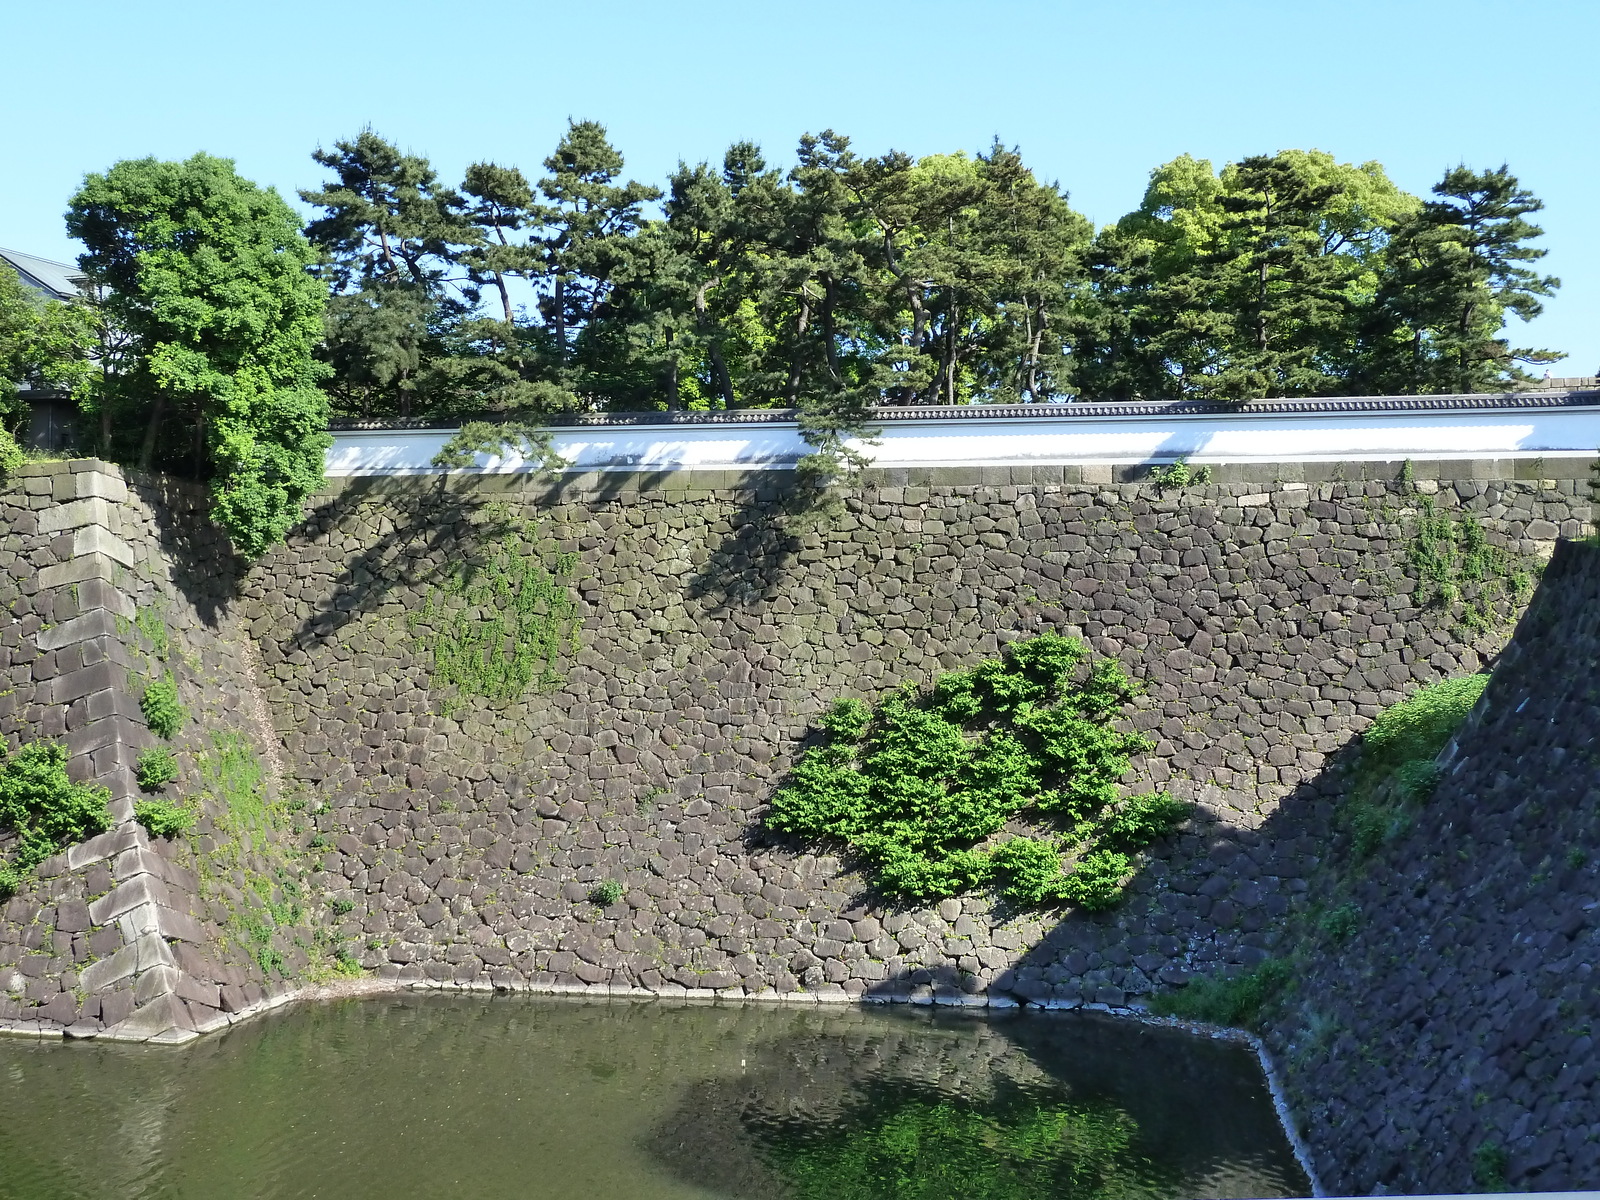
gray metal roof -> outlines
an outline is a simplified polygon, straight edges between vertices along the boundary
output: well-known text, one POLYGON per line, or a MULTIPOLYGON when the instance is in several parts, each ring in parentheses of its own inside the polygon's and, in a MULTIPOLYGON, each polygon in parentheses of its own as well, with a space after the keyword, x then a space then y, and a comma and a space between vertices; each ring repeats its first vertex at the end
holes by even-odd
POLYGON ((65 300, 79 295, 79 284, 83 278, 82 272, 75 266, 0 247, 0 258, 17 271, 23 283, 52 299, 65 300))

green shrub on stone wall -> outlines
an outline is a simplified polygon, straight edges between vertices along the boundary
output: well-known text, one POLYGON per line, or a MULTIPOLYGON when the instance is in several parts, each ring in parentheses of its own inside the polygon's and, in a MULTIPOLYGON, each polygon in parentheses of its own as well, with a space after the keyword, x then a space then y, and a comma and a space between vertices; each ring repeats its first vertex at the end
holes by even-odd
POLYGON ((1419 496, 1416 520, 1407 549, 1407 560, 1417 579, 1417 602, 1453 613, 1467 630, 1486 630, 1503 618, 1515 616, 1532 591, 1535 574, 1540 568, 1539 560, 1515 558, 1509 551, 1490 542, 1480 517, 1464 511, 1454 516, 1437 508, 1432 496, 1419 496))
POLYGON ((140 707, 151 731, 165 739, 170 739, 176 735, 187 716, 186 711, 179 702, 175 678, 169 671, 163 678, 148 685, 141 696, 140 707))
POLYGON ((1341 816, 1356 855, 1364 857, 1410 828, 1410 806, 1428 799, 1441 777, 1435 761, 1477 702, 1490 678, 1485 673, 1440 681, 1420 689, 1412 698, 1389 707, 1363 732, 1359 765, 1341 816))
POLYGON ((502 702, 517 699, 531 687, 548 688, 561 682, 557 665, 562 651, 575 652, 578 644, 578 606, 571 593, 579 558, 572 552, 556 553, 548 565, 528 527, 498 504, 490 515, 494 533, 478 553, 456 564, 408 623, 431 659, 433 687, 502 702))
POLYGON ((1389 773, 1418 760, 1431 761, 1441 752, 1480 698, 1490 678, 1486 673, 1442 680, 1425 686, 1409 699, 1391 706, 1378 716, 1362 735, 1362 771, 1389 773))
POLYGON ((110 828, 109 789, 73 782, 66 771, 67 748, 54 742, 33 742, 8 755, 0 745, 0 827, 17 835, 8 864, 0 866, 0 889, 9 894, 28 871, 55 853, 110 828))
POLYGON ((1099 910, 1115 904, 1133 867, 1131 854, 1172 830, 1187 814, 1187 806, 1159 793, 1120 799, 1118 787, 1133 754, 1151 747, 1147 738, 1111 726, 1136 689, 1116 660, 1093 660, 1078 640, 1046 634, 1010 646, 1004 658, 941 677, 925 695, 907 687, 890 694, 873 710, 856 699, 839 700, 820 721, 827 741, 803 754, 788 785, 777 793, 764 824, 778 833, 845 842, 870 870, 874 885, 886 895, 924 902, 990 884, 1018 904, 1064 903, 1099 910), (988 843, 1016 818, 1050 822, 1055 833, 988 843))
POLYGON ((26 460, 26 456, 12 435, 4 428, 0 426, 0 478, 3 478, 19 468, 26 460))
POLYGON ((1271 959, 1248 971, 1228 977, 1198 977, 1179 990, 1153 997, 1150 1007, 1157 1014, 1233 1027, 1259 1028, 1266 1008, 1293 980, 1293 966, 1287 959, 1271 959))
POLYGON ((134 807, 135 818, 152 836, 169 838, 185 832, 193 826, 196 820, 196 813, 185 804, 162 798, 138 800, 134 807))
POLYGON ((156 747, 143 751, 138 757, 135 764, 135 777, 141 789, 148 792, 158 791, 178 778, 179 770, 176 757, 168 747, 156 747))

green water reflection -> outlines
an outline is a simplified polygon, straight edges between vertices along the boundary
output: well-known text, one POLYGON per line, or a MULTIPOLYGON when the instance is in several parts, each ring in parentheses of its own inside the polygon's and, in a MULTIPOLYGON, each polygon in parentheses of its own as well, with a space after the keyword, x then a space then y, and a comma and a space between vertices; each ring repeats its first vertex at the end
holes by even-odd
POLYGON ((979 1200, 1015 1200, 1020 1197, 1066 1196, 1097 1200, 1164 1194, 1179 1181, 1133 1149, 1138 1127, 1125 1111, 1105 1101, 1077 1104, 1007 1083, 983 1101, 953 1098, 917 1085, 877 1083, 864 1090, 839 1121, 821 1125, 793 1117, 753 1129, 763 1157, 803 1200, 929 1200, 956 1196, 979 1200))
POLYGON ((296 1008, 180 1049, 0 1040, 0 1197, 392 1197, 396 1196, 619 1197, 1078 1197, 1261 1196, 1306 1194, 1252 1059, 1239 1048, 1106 1020, 1030 1014, 993 1019, 923 1009, 843 1009, 408 995, 296 1008))

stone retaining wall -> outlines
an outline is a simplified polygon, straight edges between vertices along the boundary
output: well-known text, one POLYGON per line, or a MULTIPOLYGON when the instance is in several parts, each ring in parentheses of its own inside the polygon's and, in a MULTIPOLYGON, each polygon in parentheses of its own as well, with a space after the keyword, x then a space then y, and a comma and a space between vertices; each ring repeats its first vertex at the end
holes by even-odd
POLYGON ((1473 716, 1447 752, 1445 778, 1405 832, 1366 860, 1342 848, 1316 882, 1326 907, 1350 905, 1356 931, 1345 941, 1328 938, 1300 958, 1304 967, 1290 1008, 1268 1039, 1285 1071, 1292 1105, 1333 1194, 1460 1192, 1479 1190, 1557 1191, 1592 1187, 1600 1176, 1600 1063, 1593 1049, 1600 1015, 1600 675, 1600 547, 1564 543, 1473 716), (1501 1179, 1491 1178, 1496 1154, 1505 1154, 1501 1179))
POLYGON ((517 479, 364 481, 325 499, 291 542, 245 579, 245 599, 289 773, 315 790, 324 853, 318 885, 351 909, 339 923, 369 969, 393 980, 483 986, 606 986, 629 989, 1124 1004, 1191 973, 1260 962, 1319 859, 1323 763, 1370 718, 1417 683, 1476 670, 1500 648, 1515 611, 1480 632, 1414 601, 1406 556, 1420 503, 1469 512, 1525 562, 1585 527, 1588 505, 1576 480, 1499 480, 1463 464, 1412 484, 1386 479, 1332 481, 1232 482, 1162 493, 1150 484, 948 482, 924 485, 877 480, 820 529, 793 531, 775 477, 693 491, 682 474, 639 492, 635 478, 549 488, 517 479), (996 654, 1002 642, 1044 629, 1078 632, 1150 686, 1130 718, 1159 742, 1129 786, 1156 783, 1199 805, 1189 830, 1150 855, 1124 908, 1107 915, 1009 912, 978 896, 913 910, 879 903, 837 858, 764 838, 758 817, 819 710, 837 694, 870 695, 996 654), (499 705, 432 687, 428 621, 412 626, 454 563, 482 550, 482 528, 512 514, 536 526, 548 549, 580 556, 581 642, 556 689, 499 705), (602 910, 586 897, 608 878, 624 886, 623 899, 602 910), (1260 830, 1290 800, 1302 825, 1260 830))
MULTIPOLYGON (((216 804, 195 789, 197 759, 223 729, 254 736, 240 700, 252 686, 237 643, 227 636, 227 609, 233 581, 231 554, 204 517, 200 496, 151 481, 130 489, 118 467, 94 460, 25 465, 0 493, 0 678, 0 734, 9 749, 39 738, 65 740, 71 777, 109 789, 113 828, 40 864, 20 893, 0 905, 0 1031, 180 1042, 290 994, 288 981, 268 977, 224 928, 230 913, 222 888, 230 873, 210 861, 216 804), (173 672, 191 719, 174 742, 184 773, 177 786, 202 815, 192 840, 152 839, 133 816, 139 792, 133 770, 138 752, 156 743, 138 706, 144 686, 166 671, 173 672)), ((283 860, 253 846, 237 859, 260 868, 283 860)), ((292 947, 294 933, 286 930, 279 939, 292 947)))

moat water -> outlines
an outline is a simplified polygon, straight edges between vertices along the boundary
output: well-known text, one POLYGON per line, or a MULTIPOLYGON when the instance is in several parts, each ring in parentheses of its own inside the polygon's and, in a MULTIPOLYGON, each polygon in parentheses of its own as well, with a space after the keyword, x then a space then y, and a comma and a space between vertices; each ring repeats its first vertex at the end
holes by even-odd
POLYGON ((1241 1046, 1087 1014, 1016 1013, 991 1016, 906 1007, 849 1009, 410 994, 299 1006, 180 1048, 0 1040, 0 1196, 11 1198, 547 1197, 567 1199, 793 1197, 797 1200, 1244 1197, 1309 1195, 1309 1187, 1282 1132, 1255 1057, 1241 1046))

